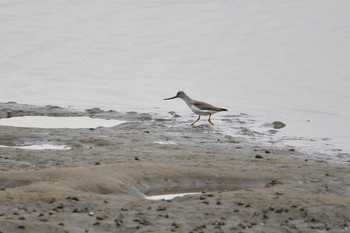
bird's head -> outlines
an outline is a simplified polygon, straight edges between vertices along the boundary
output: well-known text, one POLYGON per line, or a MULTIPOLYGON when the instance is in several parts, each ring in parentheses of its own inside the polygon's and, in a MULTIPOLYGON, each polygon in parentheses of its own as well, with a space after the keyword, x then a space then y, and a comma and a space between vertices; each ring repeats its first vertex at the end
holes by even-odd
POLYGON ((164 99, 165 100, 169 100, 177 98, 181 98, 182 99, 186 96, 185 92, 181 91, 178 91, 176 95, 176 96, 164 99))

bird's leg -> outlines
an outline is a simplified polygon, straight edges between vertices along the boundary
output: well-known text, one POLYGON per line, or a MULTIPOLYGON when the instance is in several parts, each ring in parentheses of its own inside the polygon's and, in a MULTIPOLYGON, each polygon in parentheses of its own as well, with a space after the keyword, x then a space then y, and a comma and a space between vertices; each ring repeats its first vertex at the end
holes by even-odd
POLYGON ((208 121, 211 125, 215 125, 214 124, 211 120, 211 115, 213 114, 209 113, 209 116, 208 121))
POLYGON ((191 124, 192 125, 193 125, 200 120, 200 114, 198 118, 198 119, 191 124))

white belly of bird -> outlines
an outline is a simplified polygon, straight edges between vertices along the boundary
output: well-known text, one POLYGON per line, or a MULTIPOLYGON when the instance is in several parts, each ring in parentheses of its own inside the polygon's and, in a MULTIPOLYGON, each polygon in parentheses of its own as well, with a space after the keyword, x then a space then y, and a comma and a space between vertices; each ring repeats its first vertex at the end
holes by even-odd
POLYGON ((195 114, 200 115, 209 115, 210 112, 212 114, 216 112, 205 110, 203 110, 195 106, 191 106, 190 108, 195 114))

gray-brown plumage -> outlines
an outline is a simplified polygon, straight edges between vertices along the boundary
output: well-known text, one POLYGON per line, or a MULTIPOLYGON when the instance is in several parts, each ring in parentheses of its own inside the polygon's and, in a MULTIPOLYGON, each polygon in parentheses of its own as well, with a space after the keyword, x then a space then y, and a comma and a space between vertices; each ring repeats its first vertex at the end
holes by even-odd
POLYGON ((176 96, 169 98, 164 99, 164 100, 168 100, 172 99, 179 98, 183 99, 191 110, 196 114, 199 115, 198 119, 191 124, 194 125, 200 119, 201 115, 209 115, 208 122, 213 125, 215 124, 211 121, 211 115, 221 111, 228 111, 227 109, 223 108, 216 107, 205 102, 194 100, 192 99, 188 96, 182 91, 179 91, 176 96))

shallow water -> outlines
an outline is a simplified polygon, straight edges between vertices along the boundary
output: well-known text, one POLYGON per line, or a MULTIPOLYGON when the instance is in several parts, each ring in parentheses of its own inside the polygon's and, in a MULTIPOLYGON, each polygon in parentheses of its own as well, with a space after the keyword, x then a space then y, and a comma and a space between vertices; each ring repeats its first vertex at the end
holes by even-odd
POLYGON ((64 145, 60 145, 44 144, 39 144, 41 145, 37 145, 21 146, 10 146, 0 145, 0 148, 14 148, 18 149, 35 150, 68 150, 72 148, 64 145))
POLYGON ((6 118, 0 119, 0 125, 5 126, 21 127, 36 128, 68 128, 72 129, 85 128, 108 127, 115 126, 126 122, 127 121, 115 120, 111 120, 99 119, 87 117, 57 117, 35 116, 24 116, 22 117, 18 117, 6 118))
MULTIPOLYGON (((187 107, 181 100, 165 101, 161 99, 173 96, 179 90, 184 90, 192 97, 229 109, 231 114, 248 113, 256 124, 251 124, 252 129, 266 130, 259 125, 277 120, 284 121, 288 125, 278 135, 289 138, 301 137, 303 144, 311 145, 315 151, 324 151, 323 147, 313 144, 309 139, 323 143, 322 139, 327 138, 328 147, 343 153, 350 153, 350 120, 350 84, 349 73, 350 47, 348 41, 350 37, 350 2, 345 0, 335 1, 280 1, 276 0, 262 1, 257 0, 249 1, 158 1, 148 0, 140 2, 119 0, 110 2, 90 1, 62 1, 50 2, 44 1, 34 4, 22 0, 18 1, 3 1, 0 5, 0 47, 1 51, 0 66, 2 77, 0 92, 1 101, 48 105, 73 106, 77 108, 97 107, 122 111, 140 111, 166 114, 170 109, 190 119, 187 107)), ((293 140, 289 140, 291 145, 297 146, 293 140)), ((281 138, 273 138, 276 142, 281 138)))
POLYGON ((177 194, 170 194, 158 195, 146 196, 145 198, 149 200, 169 200, 173 199, 177 197, 182 197, 188 195, 197 195, 201 193, 179 193, 177 194))

